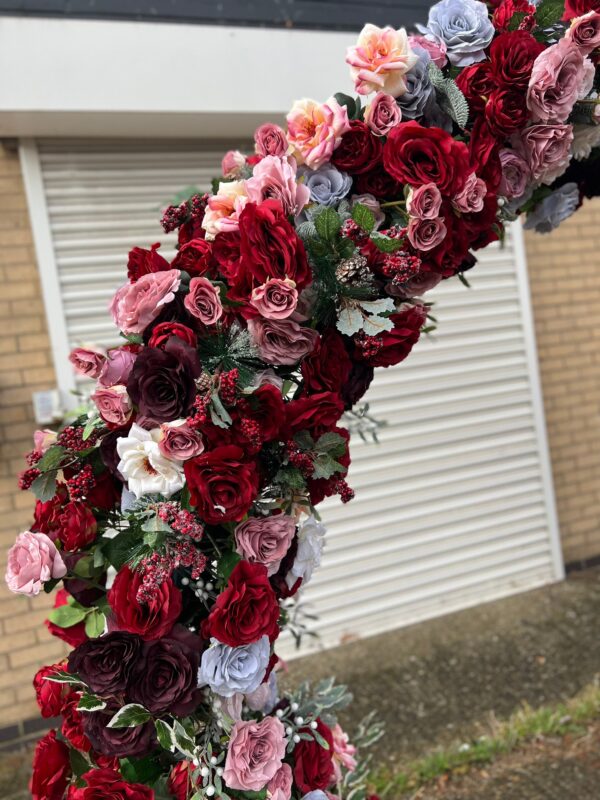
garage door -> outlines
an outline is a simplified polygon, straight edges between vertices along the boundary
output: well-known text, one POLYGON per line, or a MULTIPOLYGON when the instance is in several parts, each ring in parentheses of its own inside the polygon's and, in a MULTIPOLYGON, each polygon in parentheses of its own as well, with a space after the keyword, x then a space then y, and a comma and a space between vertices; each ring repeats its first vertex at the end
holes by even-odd
MULTIPOLYGON (((504 249, 492 244, 469 275, 470 290, 456 280, 447 281, 427 296, 436 302, 438 333, 419 342, 409 360, 395 368, 379 371, 367 397, 373 415, 386 422, 377 445, 353 441, 350 480, 357 494, 350 507, 328 500, 322 507, 328 530, 324 562, 305 593, 302 607, 319 618, 309 625, 321 635, 307 647, 326 647, 537 586, 563 577, 532 330, 521 231, 516 225, 509 233, 504 249)), ((74 381, 64 357, 71 347, 82 342, 114 343, 116 337, 105 308, 116 287, 122 283, 128 248, 162 240, 165 256, 172 254, 173 238, 164 236, 157 222, 160 209, 187 188, 207 189, 223 152, 231 143, 81 142, 63 141, 23 142, 23 163, 61 390, 69 391, 74 381)), ((283 646, 291 654, 291 640, 283 646)))

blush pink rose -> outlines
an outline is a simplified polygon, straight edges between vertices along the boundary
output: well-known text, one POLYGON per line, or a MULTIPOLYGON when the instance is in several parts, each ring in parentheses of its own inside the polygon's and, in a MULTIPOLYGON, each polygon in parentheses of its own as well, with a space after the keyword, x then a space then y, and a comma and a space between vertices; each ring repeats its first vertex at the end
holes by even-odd
POLYGON ((484 204, 484 200, 487 193, 487 184, 473 172, 469 174, 462 189, 452 200, 453 207, 458 211, 464 213, 477 213, 483 210, 484 204))
POLYGON ((213 285, 207 278, 201 277, 195 277, 190 280, 189 291, 184 300, 185 307, 190 314, 201 321, 205 325, 209 326, 214 324, 223 316, 223 309, 218 288, 213 285))
POLYGON ((160 312, 163 306, 173 301, 180 285, 180 270, 172 269, 167 271, 145 274, 134 283, 127 283, 117 291, 110 305, 110 310, 116 325, 126 334, 142 333, 160 312))
POLYGON ((320 335, 314 329, 301 326, 292 319, 276 320, 257 318, 248 321, 248 328, 251 338, 258 349, 261 357, 266 363, 277 365, 295 365, 313 350, 320 335))
POLYGON ((527 104, 534 122, 553 123, 564 123, 569 116, 577 99, 589 92, 593 84, 594 74, 594 67, 584 56, 582 52, 572 40, 564 38, 557 43, 543 50, 534 62, 527 93, 527 104))
POLYGON ((524 194, 531 181, 531 173, 527 161, 518 153, 514 150, 508 149, 502 149, 499 154, 502 171, 502 175, 498 191, 499 194, 509 199, 519 198, 524 194))
POLYGON ((350 128, 346 107, 341 106, 334 98, 330 98, 327 102, 322 104, 310 99, 296 101, 287 116, 288 132, 289 143, 297 154, 299 159, 312 169, 317 169, 330 160, 334 150, 340 143, 342 137, 350 128))
POLYGON ((27 531, 20 534, 8 554, 8 561, 5 578, 8 587, 12 592, 23 594, 29 597, 38 595, 44 583, 54 579, 60 579, 66 575, 67 569, 59 552, 50 538, 46 534, 27 531))
POLYGON ((242 170, 246 163, 246 158, 239 150, 228 150, 222 159, 221 166, 223 178, 238 178, 242 170))
POLYGON ((267 797, 271 800, 290 800, 293 781, 293 774, 290 766, 284 763, 267 785, 267 797))
POLYGON ((128 422, 131 417, 133 412, 133 408, 131 400, 124 385, 117 385, 106 387, 99 384, 91 397, 97 408, 101 418, 106 422, 113 425, 121 426, 128 422))
POLYGON ((405 29, 396 30, 391 27, 380 28, 371 24, 366 24, 360 33, 356 45, 347 49, 346 61, 350 66, 350 72, 355 84, 356 91, 363 96, 375 91, 382 90, 397 98, 405 93, 407 88, 404 76, 415 64, 418 58, 409 45, 405 29))
POLYGON ((392 95, 379 91, 365 110, 364 120, 374 135, 379 136, 386 136, 390 130, 400 123, 402 117, 400 108, 392 95))
POLYGON ((445 42, 430 35, 409 35, 408 41, 411 48, 419 47, 427 52, 435 65, 441 69, 447 64, 447 48, 445 42))
POLYGON ((98 379, 100 384, 104 386, 113 386, 117 384, 126 384, 127 380, 138 354, 124 348, 113 348, 107 352, 107 356, 98 379))
POLYGON ((281 767, 285 755, 286 743, 284 726, 277 717, 267 716, 261 722, 249 721, 236 721, 231 732, 223 776, 224 781, 229 788, 237 790, 260 791, 272 780, 281 767))
POLYGON ((442 203, 442 197, 439 188, 433 183, 429 183, 410 189, 407 199, 407 210, 409 215, 418 219, 436 219, 439 215, 442 203))
POLYGON ((274 279, 269 280, 252 291, 250 303, 263 317, 270 319, 284 319, 289 317, 296 309, 298 302, 298 294, 295 282, 289 279, 274 279))
POLYGON ((269 576, 276 573, 283 558, 289 549, 295 534, 296 526, 295 519, 283 513, 268 517, 250 517, 238 525, 235 530, 236 551, 246 560, 252 563, 264 564, 267 568, 267 572, 269 576))
POLYGON ((73 349, 69 356, 69 360, 73 366, 76 372, 92 379, 97 379, 103 367, 106 357, 105 351, 100 348, 85 348, 82 347, 73 349))
POLYGON ((190 427, 185 419, 181 419, 170 422, 164 423, 159 427, 161 432, 158 444, 160 450, 165 457, 176 460, 184 461, 200 455, 204 450, 204 444, 201 435, 194 429, 190 427))
POLYGON ((427 219, 411 218, 409 222, 407 234, 409 241, 414 248, 420 251, 428 251, 434 248, 442 242, 446 235, 447 231, 443 218, 439 217, 435 219, 427 219))
POLYGON ((297 164, 294 158, 284 158, 277 156, 265 156, 254 168, 252 177, 246 181, 246 188, 249 200, 258 204, 267 199, 274 199, 279 200, 286 214, 297 216, 310 201, 310 191, 305 184, 297 182, 297 164))
POLYGON ((41 456, 57 441, 57 433, 49 429, 44 429, 40 430, 36 430, 33 435, 34 447, 33 449, 36 454, 41 456))
POLYGON ((340 725, 336 724, 331 730, 333 738, 333 763, 336 781, 340 781, 342 777, 341 766, 350 772, 354 772, 357 766, 356 756, 357 748, 349 742, 349 737, 342 729, 340 725))
POLYGON ((216 194, 209 197, 202 222, 202 226, 206 232, 206 238, 211 241, 220 232, 230 232, 239 230, 239 216, 248 201, 246 190, 246 183, 243 179, 220 183, 216 194))
POLYGON ((256 129, 254 136, 256 153, 262 157, 271 156, 277 156, 282 157, 287 154, 288 147, 288 143, 285 131, 277 125, 272 123, 265 123, 256 129))
POLYGON ((576 18, 571 21, 571 27, 566 31, 565 38, 573 42, 584 55, 588 55, 600 47, 600 14, 596 11, 589 11, 588 13, 576 18))
POLYGON ((529 166, 533 180, 550 183, 563 173, 568 165, 570 157, 570 150, 573 139, 573 132, 572 125, 546 125, 538 124, 525 129, 514 139, 513 144, 515 148, 523 157, 529 166))

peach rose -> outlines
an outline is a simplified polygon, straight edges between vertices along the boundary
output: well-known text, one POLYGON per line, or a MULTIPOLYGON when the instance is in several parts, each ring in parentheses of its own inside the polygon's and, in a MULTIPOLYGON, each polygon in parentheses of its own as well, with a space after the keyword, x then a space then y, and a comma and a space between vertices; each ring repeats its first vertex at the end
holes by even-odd
POLYGON ((298 160, 302 161, 312 169, 317 169, 330 160, 334 150, 340 143, 342 135, 350 129, 346 108, 341 106, 334 98, 330 98, 326 103, 322 104, 310 99, 297 100, 287 116, 288 130, 288 141, 298 155, 298 160))
POLYGON ((220 183, 217 194, 213 195, 208 198, 205 214, 201 225, 207 232, 206 239, 214 239, 219 232, 237 231, 239 225, 239 215, 248 201, 245 181, 240 180, 220 183))
POLYGON ((350 72, 355 84, 356 91, 363 96, 379 90, 383 90, 394 97, 398 97, 405 93, 407 88, 404 76, 414 66, 418 59, 417 55, 411 49, 405 29, 396 30, 388 26, 383 29, 368 23, 361 31, 356 45, 348 48, 346 61, 350 66, 350 72))

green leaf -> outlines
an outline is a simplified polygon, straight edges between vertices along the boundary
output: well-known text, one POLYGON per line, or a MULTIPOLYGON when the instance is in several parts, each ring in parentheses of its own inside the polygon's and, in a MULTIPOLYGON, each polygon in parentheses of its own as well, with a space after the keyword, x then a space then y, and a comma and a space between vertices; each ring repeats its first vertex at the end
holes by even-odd
POLYGON ((143 724, 150 719, 150 713, 141 705, 133 703, 124 706, 112 717, 107 726, 109 728, 116 728, 135 727, 143 724))
POLYGON ((101 418, 97 416, 91 418, 86 424, 83 430, 82 437, 82 441, 87 441, 93 432, 95 428, 102 424, 101 418))
POLYGON ((316 444, 316 450, 320 453, 326 453, 334 458, 338 458, 344 455, 347 449, 346 440, 338 433, 331 431, 321 435, 316 444))
POLYGON ((78 676, 62 671, 57 671, 49 675, 44 677, 44 680, 49 680, 49 681, 63 684, 76 685, 84 685, 80 678, 78 676))
POLYGON ((302 430, 294 435, 294 440, 302 450, 311 450, 314 448, 315 444, 314 440, 310 434, 307 430, 302 430))
POLYGON ((175 749, 173 729, 163 720, 159 719, 155 721, 155 727, 158 740, 162 748, 170 752, 171 752, 175 749))
POLYGON ((392 253, 402 248, 403 246, 403 240, 392 238, 377 231, 373 231, 370 236, 370 238, 378 249, 382 252, 387 253, 392 253))
POLYGON ((564 0, 543 0, 536 6, 535 16, 538 26, 543 29, 550 28, 560 21, 564 13, 564 0))
POLYGON ((41 459, 34 466, 42 472, 46 472, 56 470, 59 468, 65 454, 65 448, 57 445, 54 445, 48 449, 41 459))
POLYGON ((93 573, 93 555, 86 555, 79 559, 72 570, 74 575, 81 578, 90 578, 93 573))
POLYGON ((71 747, 69 751, 69 756, 71 768, 76 778, 80 778, 84 774, 89 771, 92 765, 83 753, 71 747))
POLYGON ((362 230, 369 234, 374 230, 376 222, 373 212, 367 207, 361 204, 355 204, 352 210, 352 218, 362 230))
POLYGON ((514 12, 507 26, 506 30, 511 31, 516 31, 524 20, 526 16, 526 12, 514 12))
POLYGON ((77 710, 84 712, 88 712, 99 711, 105 708, 107 704, 105 701, 95 695, 87 693, 83 693, 77 706, 77 710))
POLYGON ((142 758, 124 758, 120 760, 120 771, 123 776, 128 782, 148 785, 152 785, 160 776, 162 772, 162 766, 157 758, 153 754, 142 758))
POLYGON ((61 628, 69 628, 81 622, 86 618, 88 611, 84 609, 73 607, 69 605, 64 605, 50 611, 47 618, 54 624, 61 628))
POLYGON ((128 560, 132 550, 139 542, 140 538, 138 533, 133 531, 123 531, 113 538, 108 539, 102 538, 101 548, 106 558, 115 569, 119 570, 128 560))
POLYGON ((304 490, 306 486, 306 482, 302 474, 298 468, 290 466, 287 466, 280 469, 275 476, 274 483, 284 487, 287 487, 293 491, 300 491, 304 490))
POLYGON ((36 478, 32 483, 31 488, 36 498, 42 502, 46 502, 52 499, 56 493, 56 476, 55 472, 46 472, 36 478))
POLYGON ((87 616, 85 623, 85 632, 89 638, 97 638, 103 634, 106 629, 106 619, 103 613, 95 609, 87 616))
POLYGON ((217 572, 226 582, 231 574, 237 563, 241 560, 241 556, 236 552, 227 552, 219 558, 217 572))
POLYGON ((194 740, 190 738, 181 723, 175 719, 173 727, 173 738, 177 749, 189 758, 193 758, 196 745, 194 740))
POLYGON ((322 240, 332 244, 336 242, 341 228, 341 219, 338 213, 333 208, 323 208, 314 218, 314 222, 317 232, 322 240))
POLYGON ((346 468, 340 464, 328 454, 319 454, 312 464, 314 464, 313 479, 327 479, 331 477, 336 473, 341 472, 346 472, 346 468))
POLYGON ((347 111, 349 119, 353 119, 357 118, 360 107, 360 100, 357 102, 352 96, 339 92, 334 95, 334 99, 338 102, 339 105, 345 107, 347 111))

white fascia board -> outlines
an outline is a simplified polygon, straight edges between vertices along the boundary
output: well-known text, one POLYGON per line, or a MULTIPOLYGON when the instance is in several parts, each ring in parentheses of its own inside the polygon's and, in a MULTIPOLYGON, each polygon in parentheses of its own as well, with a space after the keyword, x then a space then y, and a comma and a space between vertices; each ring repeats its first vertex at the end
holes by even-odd
POLYGON ((247 136, 263 120, 281 121, 295 98, 309 97, 324 100, 335 91, 353 91, 345 59, 346 47, 356 39, 353 33, 140 22, 52 19, 0 16, 0 114, 0 136, 86 135, 179 136, 247 136))

